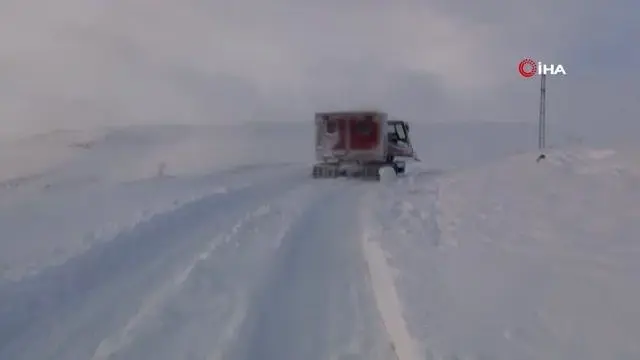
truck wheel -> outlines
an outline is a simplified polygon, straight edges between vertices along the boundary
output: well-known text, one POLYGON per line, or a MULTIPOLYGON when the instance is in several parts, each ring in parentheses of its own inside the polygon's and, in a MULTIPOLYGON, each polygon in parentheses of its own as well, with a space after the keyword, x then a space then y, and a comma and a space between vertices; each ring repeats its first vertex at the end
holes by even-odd
POLYGON ((405 172, 405 164, 403 163, 395 163, 394 165, 394 169, 397 175, 398 174, 404 174, 405 172))

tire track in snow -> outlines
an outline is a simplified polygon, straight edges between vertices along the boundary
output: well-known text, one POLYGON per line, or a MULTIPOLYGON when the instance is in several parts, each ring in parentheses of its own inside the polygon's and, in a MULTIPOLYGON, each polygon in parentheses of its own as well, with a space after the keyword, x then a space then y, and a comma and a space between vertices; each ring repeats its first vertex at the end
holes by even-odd
MULTIPOLYGON (((183 337, 188 338, 188 347, 191 355, 203 359, 205 353, 212 353, 206 359, 219 359, 224 349, 224 345, 233 339, 237 330, 244 320, 248 305, 247 290, 242 287, 250 283, 254 272, 243 273, 222 266, 222 262, 229 266, 236 262, 241 267, 259 264, 265 256, 268 257, 269 248, 275 250, 310 198, 316 198, 317 194, 309 195, 310 184, 290 191, 274 203, 267 203, 258 206, 235 223, 229 231, 215 236, 206 249, 196 255, 184 269, 175 274, 173 278, 146 299, 140 311, 131 318, 126 325, 102 341, 91 360, 112 359, 120 355, 126 358, 139 358, 170 359, 184 356, 185 346, 171 346, 177 342, 184 341, 183 337), (179 335, 175 337, 152 325, 155 319, 161 319, 185 302, 192 302, 194 307, 210 310, 201 312, 198 317, 184 316, 186 323, 174 325, 180 328, 179 335), (203 286, 212 282, 211 278, 216 276, 214 269, 224 270, 225 284, 230 284, 235 272, 241 275, 244 281, 235 282, 233 289, 229 286, 212 287, 206 298, 202 298, 203 286), (202 305, 203 301, 209 303, 217 303, 224 308, 225 316, 217 316, 223 309, 202 305), (208 321, 211 325, 217 322, 216 326, 203 333, 202 328, 208 321), (149 348, 145 343, 160 343, 164 344, 149 348), (140 339, 142 346, 136 347, 136 339, 140 339), (236 299, 232 303, 224 300, 230 298, 236 299), (218 322, 223 322, 227 326, 221 326, 218 322), (195 327, 200 330, 196 334, 195 327), (233 258, 232 264, 227 263, 233 258)), ((190 311, 181 310, 186 315, 194 311, 192 307, 190 311)))
POLYGON ((168 175, 115 183, 109 181, 91 186, 81 186, 70 176, 62 181, 63 187, 53 187, 45 191, 28 191, 28 195, 0 199, 0 227, 4 234, 0 248, 0 288, 3 283, 24 281, 54 266, 59 266, 70 259, 80 256, 92 247, 111 240, 141 224, 149 221, 151 217, 169 213, 217 193, 235 192, 253 186, 261 181, 268 181, 280 172, 290 173, 295 166, 284 164, 259 166, 237 166, 225 171, 219 170, 209 173, 178 177, 168 175))
MULTIPOLYGON (((366 275, 366 265, 360 249, 359 236, 358 208, 362 182, 339 182, 341 185, 308 208, 304 215, 291 227, 280 250, 273 259, 252 299, 252 309, 242 327, 239 339, 224 358, 238 360, 291 360, 338 359, 363 360, 388 359, 393 355, 385 342, 385 332, 376 310, 371 288, 366 275)), ((337 182, 319 182, 332 185, 337 182)))
MULTIPOLYGON (((303 219, 315 203, 325 196, 327 189, 318 190, 317 184, 312 184, 313 192, 309 194, 305 194, 301 197, 293 197, 287 201, 286 208, 280 219, 282 225, 277 228, 273 237, 269 236, 270 241, 274 241, 267 256, 261 255, 262 260, 254 259, 241 261, 241 263, 248 263, 258 264, 253 274, 262 274, 270 266, 273 259, 283 242, 295 227, 297 223, 303 219)), ((252 275, 250 281, 251 285, 246 284, 239 298, 241 302, 236 308, 231 317, 231 321, 223 334, 223 338, 219 339, 216 346, 211 346, 207 360, 223 360, 228 358, 229 353, 238 337, 253 304, 252 292, 258 285, 262 277, 258 276, 252 275)), ((265 241, 263 236, 259 236, 258 241, 265 241)), ((265 254, 261 247, 258 252, 265 254)))
POLYGON ((101 341, 91 359, 92 360, 105 360, 110 359, 126 346, 130 344, 134 341, 135 332, 149 317, 154 316, 169 298, 179 292, 182 285, 200 262, 208 259, 217 248, 230 241, 240 231, 238 230, 256 218, 263 215, 265 207, 261 206, 260 208, 248 214, 234 225, 229 233, 214 237, 207 249, 200 253, 181 271, 161 287, 145 298, 139 310, 133 317, 129 319, 125 326, 116 331, 114 334, 101 341))
POLYGON ((89 358, 106 333, 112 332, 126 322, 126 315, 135 313, 137 304, 143 300, 144 294, 166 280, 166 274, 177 271, 180 264, 210 240, 211 231, 232 221, 249 206, 254 206, 259 198, 268 203, 280 195, 305 184, 306 174, 294 175, 288 173, 236 191, 202 198, 165 214, 160 214, 124 233, 109 242, 91 249, 82 255, 33 277, 20 282, 7 284, 0 289, 0 358, 20 359, 45 357, 50 359, 89 358))

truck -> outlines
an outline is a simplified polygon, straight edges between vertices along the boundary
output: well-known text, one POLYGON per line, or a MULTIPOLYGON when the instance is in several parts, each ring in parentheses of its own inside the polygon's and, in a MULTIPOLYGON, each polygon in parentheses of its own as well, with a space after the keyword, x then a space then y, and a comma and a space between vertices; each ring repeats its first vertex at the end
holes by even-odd
POLYGON ((379 181, 383 170, 391 168, 396 175, 404 174, 406 169, 406 159, 420 161, 413 148, 409 135, 410 128, 408 122, 390 118, 386 112, 376 110, 368 111, 359 111, 350 111, 319 112, 315 114, 315 154, 316 162, 313 166, 312 178, 330 178, 345 177, 379 181))

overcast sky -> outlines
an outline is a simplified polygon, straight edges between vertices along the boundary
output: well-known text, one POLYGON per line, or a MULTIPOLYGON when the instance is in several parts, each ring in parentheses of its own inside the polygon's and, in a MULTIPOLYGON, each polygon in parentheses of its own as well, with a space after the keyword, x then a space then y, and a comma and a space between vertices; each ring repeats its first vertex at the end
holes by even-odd
POLYGON ((0 132, 32 130, 44 131, 50 128, 139 123, 225 123, 252 120, 288 120, 311 121, 313 111, 368 107, 376 107, 414 122, 441 121, 537 121, 538 79, 522 79, 516 70, 520 60, 527 56, 546 63, 562 63, 568 74, 564 77, 549 79, 549 120, 577 124, 607 123, 614 127, 640 123, 640 3, 636 0, 484 0, 386 0, 353 1, 345 0, 253 0, 249 1, 183 0, 2 0, 0 10, 0 132))

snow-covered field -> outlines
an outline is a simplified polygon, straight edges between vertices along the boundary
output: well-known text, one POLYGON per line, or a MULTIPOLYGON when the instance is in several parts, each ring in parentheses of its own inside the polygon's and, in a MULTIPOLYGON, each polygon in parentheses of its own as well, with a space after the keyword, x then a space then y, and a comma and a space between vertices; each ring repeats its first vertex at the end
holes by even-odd
POLYGON ((308 177, 312 158, 312 128, 306 124, 276 124, 213 126, 145 126, 97 130, 92 132, 60 131, 0 143, 0 359, 226 359, 234 360, 341 359, 476 359, 640 359, 640 262, 640 150, 624 146, 591 148, 586 145, 554 149, 546 161, 535 163, 535 130, 519 124, 474 124, 414 126, 413 138, 423 163, 408 164, 408 175, 393 182, 368 183, 346 180, 313 180, 308 177))

